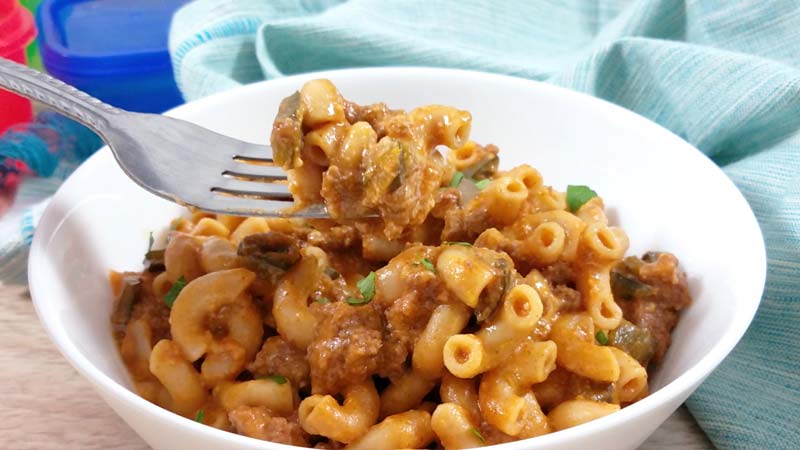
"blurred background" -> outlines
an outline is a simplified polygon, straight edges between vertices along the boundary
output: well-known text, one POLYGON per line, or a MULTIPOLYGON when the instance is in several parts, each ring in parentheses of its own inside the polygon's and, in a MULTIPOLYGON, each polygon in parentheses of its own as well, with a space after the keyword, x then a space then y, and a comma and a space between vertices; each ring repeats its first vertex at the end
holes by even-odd
MULTIPOLYGON (((175 11, 189 0, 0 0, 0 56, 46 72, 108 103, 133 111, 159 113, 184 102, 175 82, 167 44, 170 22, 175 11)), ((63 179, 80 162, 100 146, 99 139, 83 127, 57 114, 38 110, 32 102, 0 89, 0 215, 12 212, 12 203, 17 211, 22 211, 41 199, 35 183, 29 196, 24 191, 14 203, 22 180, 32 177, 63 179)))

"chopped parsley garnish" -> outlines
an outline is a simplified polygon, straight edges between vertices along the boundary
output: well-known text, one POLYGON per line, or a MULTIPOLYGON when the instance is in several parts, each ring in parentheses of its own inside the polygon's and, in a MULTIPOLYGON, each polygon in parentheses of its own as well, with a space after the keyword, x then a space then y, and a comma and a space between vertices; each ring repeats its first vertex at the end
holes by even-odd
POLYGON ((317 302, 322 304, 326 304, 330 303, 330 300, 328 298, 324 297, 320 297, 316 299, 317 302))
POLYGON ((601 330, 596 333, 595 337, 598 343, 602 346, 604 346, 608 344, 608 338, 606 334, 601 330))
MULTIPOLYGON (((374 271, 371 271, 368 275, 357 282, 357 286, 363 298, 363 303, 369 303, 375 295, 375 280, 376 276, 374 271)), ((348 303, 355 304, 350 301, 348 298, 348 303)))
POLYGON ((453 176, 449 184, 449 187, 456 187, 460 184, 464 177, 464 175, 462 172, 458 171, 453 176))
POLYGON ((174 220, 173 220, 170 225, 170 230, 173 231, 177 230, 181 222, 181 219, 179 218, 174 220))
POLYGON ((372 270, 368 275, 357 282, 357 287, 361 294, 362 298, 347 297, 346 302, 351 305, 363 305, 370 302, 374 296, 375 292, 375 274, 372 270))
POLYGON ((270 376, 266 376, 258 377, 258 379, 270 380, 280 385, 286 384, 285 383, 289 380, 285 377, 280 375, 268 375, 270 376))
POLYGON ((455 245, 468 247, 472 247, 472 244, 467 242, 460 242, 444 241, 443 244, 446 245, 455 245))
POLYGON ((476 187, 480 190, 482 190, 484 189, 490 184, 491 180, 489 179, 483 179, 479 181, 477 181, 474 183, 476 187))
POLYGON ((432 262, 427 258, 421 258, 420 263, 422 265, 427 269, 435 273, 435 268, 432 262))
POLYGON ((195 417, 195 421, 199 423, 202 423, 204 419, 205 415, 205 413, 203 409, 199 409, 201 410, 198 410, 196 415, 195 417))
POLYGON ((566 199, 567 205, 570 211, 574 213, 584 204, 593 198, 598 194, 587 186, 579 185, 567 185, 566 199))
POLYGON ((165 296, 164 299, 165 304, 171 309, 177 297, 186 284, 185 278, 182 275, 172 286, 165 296))
POLYGON ((483 443, 487 442, 486 441, 485 439, 477 428, 473 427, 471 427, 470 430, 470 432, 474 435, 483 443))

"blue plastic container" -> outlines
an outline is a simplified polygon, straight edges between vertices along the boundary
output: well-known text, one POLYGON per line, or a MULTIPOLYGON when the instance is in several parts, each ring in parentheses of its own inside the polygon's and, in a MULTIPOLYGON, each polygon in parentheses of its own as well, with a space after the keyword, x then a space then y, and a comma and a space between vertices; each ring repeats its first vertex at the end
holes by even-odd
POLYGON ((161 112, 184 102, 175 83, 167 45, 169 27, 173 13, 189 0, 44 0, 38 9, 39 46, 45 68, 52 75, 113 105, 133 111, 148 112, 161 112))

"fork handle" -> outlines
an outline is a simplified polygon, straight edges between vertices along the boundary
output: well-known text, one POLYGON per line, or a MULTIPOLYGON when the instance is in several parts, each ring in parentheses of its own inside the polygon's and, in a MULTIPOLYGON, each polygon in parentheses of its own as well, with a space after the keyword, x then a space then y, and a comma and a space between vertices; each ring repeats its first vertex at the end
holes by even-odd
POLYGON ((67 84, 41 72, 0 57, 0 88, 5 89, 30 99, 38 101, 67 116, 85 125, 102 136, 116 116, 122 115, 125 111, 107 104, 67 84))

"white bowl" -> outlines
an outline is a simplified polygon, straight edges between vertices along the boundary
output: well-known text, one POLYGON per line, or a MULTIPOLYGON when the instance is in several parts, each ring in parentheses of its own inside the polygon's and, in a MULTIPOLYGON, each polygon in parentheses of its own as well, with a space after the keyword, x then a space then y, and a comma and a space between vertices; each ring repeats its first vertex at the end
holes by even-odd
MULTIPOLYGON (((256 142, 267 142, 270 125, 280 100, 310 78, 329 77, 347 98, 362 103, 384 101, 394 107, 408 108, 431 103, 452 105, 472 112, 474 140, 500 145, 502 167, 528 163, 541 170, 546 183, 564 190, 567 184, 588 184, 604 198, 612 220, 629 234, 632 255, 652 249, 675 252, 689 276, 694 304, 684 312, 665 360, 652 380, 652 394, 641 401, 607 417, 571 429, 532 439, 496 446, 500 449, 633 449, 643 442, 696 388, 727 355, 745 332, 758 306, 766 273, 765 251, 760 230, 748 204, 729 179, 705 156, 672 133, 633 113, 603 101, 554 86, 516 78, 456 70, 403 68, 345 70, 302 75, 254 84, 186 104, 168 113, 229 135, 256 142)), ((56 345, 75 368, 90 381, 105 400, 152 447, 159 450, 248 449, 285 449, 290 447, 249 438, 203 426, 147 402, 131 390, 131 383, 112 340, 109 318, 113 298, 107 280, 108 270, 140 270, 150 231, 163 230, 182 208, 145 192, 126 177, 105 147, 81 166, 59 189, 41 220, 32 244, 29 267, 30 289, 39 317, 56 345)))

